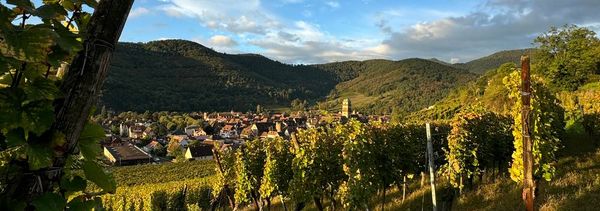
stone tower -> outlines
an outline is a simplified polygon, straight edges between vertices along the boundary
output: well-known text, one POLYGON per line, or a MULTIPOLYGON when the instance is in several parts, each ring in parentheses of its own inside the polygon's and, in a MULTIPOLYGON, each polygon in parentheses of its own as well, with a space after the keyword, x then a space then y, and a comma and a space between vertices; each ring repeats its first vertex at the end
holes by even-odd
POLYGON ((342 116, 348 118, 352 113, 351 103, 349 98, 347 98, 343 100, 342 109, 342 116))

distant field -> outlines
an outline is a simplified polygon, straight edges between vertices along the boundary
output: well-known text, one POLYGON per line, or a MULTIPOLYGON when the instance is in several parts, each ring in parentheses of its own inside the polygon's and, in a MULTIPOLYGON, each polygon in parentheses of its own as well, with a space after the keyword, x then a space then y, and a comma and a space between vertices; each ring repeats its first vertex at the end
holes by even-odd
POLYGON ((212 160, 206 161, 194 161, 178 163, 149 164, 132 166, 116 167, 110 168, 118 184, 117 193, 102 196, 103 206, 109 210, 151 210, 154 194, 160 193, 164 193, 166 198, 162 199, 172 203, 177 199, 178 195, 187 187, 185 201, 190 210, 202 207, 206 207, 209 202, 211 194, 209 188, 214 175, 214 164, 212 160))
POLYGON ((166 182, 180 181, 197 178, 201 178, 214 175, 214 161, 210 160, 204 161, 193 161, 181 163, 173 163, 151 164, 140 165, 132 166, 114 167, 110 169, 112 172, 119 186, 130 186, 146 184, 154 184, 166 182))

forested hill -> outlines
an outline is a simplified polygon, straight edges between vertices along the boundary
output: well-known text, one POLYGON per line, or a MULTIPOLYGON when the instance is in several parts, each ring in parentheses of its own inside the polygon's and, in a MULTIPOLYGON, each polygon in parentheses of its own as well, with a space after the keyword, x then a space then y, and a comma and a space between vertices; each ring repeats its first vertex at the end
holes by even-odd
POLYGON ((507 63, 519 63, 521 55, 531 55, 534 49, 518 49, 514 50, 510 50, 500 51, 487 56, 470 61, 466 63, 460 63, 452 64, 452 66, 459 68, 468 70, 471 72, 479 74, 483 74, 488 71, 497 68, 501 65, 507 63))
POLYGON ((447 93, 458 85, 462 84, 475 79, 477 75, 464 70, 429 60, 415 58, 397 61, 381 60, 371 60, 360 62, 353 61, 324 64, 316 67, 334 72, 344 81, 337 85, 328 100, 320 106, 335 111, 339 110, 342 98, 350 98, 354 107, 359 111, 377 114, 392 112, 392 108, 401 113, 407 113, 425 108, 447 95, 447 93))
POLYGON ((288 107, 293 99, 299 99, 311 102, 324 102, 319 105, 332 110, 339 109, 339 99, 349 97, 359 111, 374 113, 389 113, 392 108, 396 108, 399 112, 411 112, 431 105, 444 96, 457 85, 475 79, 475 74, 469 72, 481 73, 508 61, 517 60, 524 50, 504 51, 463 64, 449 64, 430 59, 407 59, 398 61, 382 60, 351 61, 312 65, 291 65, 272 60, 258 54, 228 54, 220 53, 194 42, 182 40, 164 40, 145 43, 120 43, 113 57, 111 68, 102 93, 101 104, 114 111, 227 111, 231 110, 244 111, 255 110, 257 105, 265 107, 288 107))
POLYGON ((102 104, 113 110, 120 111, 142 111, 146 110, 157 111, 165 110, 172 111, 226 111, 231 109, 241 111, 254 110, 258 104, 265 106, 287 106, 292 99, 318 99, 327 95, 332 88, 337 84, 338 77, 330 73, 311 66, 301 65, 289 65, 274 61, 259 55, 250 54, 232 55, 219 53, 194 42, 181 40, 166 40, 164 41, 155 41, 143 44, 129 43, 122 43, 118 46, 114 55, 108 77, 104 85, 102 104))

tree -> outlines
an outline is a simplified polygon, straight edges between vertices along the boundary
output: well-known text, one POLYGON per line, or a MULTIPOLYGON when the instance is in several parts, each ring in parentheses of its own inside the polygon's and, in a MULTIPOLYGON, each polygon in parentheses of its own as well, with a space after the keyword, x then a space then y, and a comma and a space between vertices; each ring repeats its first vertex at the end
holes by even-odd
POLYGON ((553 87, 563 90, 567 90, 571 91, 575 90, 587 81, 590 74, 599 73, 600 69, 600 39, 597 38, 595 32, 589 29, 572 25, 566 25, 561 28, 552 27, 549 31, 536 38, 534 41, 538 46, 538 50, 534 58, 537 60, 536 64, 537 70, 549 79, 553 87))
POLYGON ((178 153, 181 154, 183 149, 182 148, 180 144, 177 140, 174 139, 170 141, 167 147, 167 152, 169 156, 176 157, 176 156, 178 153))
POLYGON ((259 103, 256 107, 256 112, 257 114, 261 114, 263 111, 263 110, 260 104, 259 103))
POLYGON ((98 141, 103 135, 103 129, 96 125, 88 124, 89 116, 106 75, 114 46, 117 42, 132 4, 132 0, 122 1, 104 0, 99 3, 89 0, 74 2, 43 1, 43 5, 36 8, 29 0, 6 2, 15 6, 11 9, 0 4, 0 54, 0 76, 3 80, 0 84, 0 141, 2 146, 0 171, 10 173, 1 183, 0 202, 5 209, 34 209, 63 209, 67 207, 94 208, 97 204, 93 194, 82 193, 89 181, 94 183, 106 192, 114 192, 116 187, 114 182, 96 161, 99 151, 98 141), (84 177, 75 174, 71 171, 74 162, 82 162, 84 177), (33 16, 41 19, 41 23, 28 25, 27 20, 33 16), (94 16, 82 10, 83 4, 95 9, 94 16))
POLYGON ((294 111, 303 111, 305 110, 308 103, 307 104, 306 100, 303 101, 299 99, 293 99, 291 103, 291 109, 294 111))

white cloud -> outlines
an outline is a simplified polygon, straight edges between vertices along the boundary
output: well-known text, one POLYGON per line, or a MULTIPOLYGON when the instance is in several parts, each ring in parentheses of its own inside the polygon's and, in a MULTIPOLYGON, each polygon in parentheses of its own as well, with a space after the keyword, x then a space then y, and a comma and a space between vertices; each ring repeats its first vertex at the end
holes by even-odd
POLYGON ((534 37, 541 33, 546 31, 552 26, 561 26, 568 23, 582 25, 591 24, 600 20, 600 13, 596 12, 600 5, 600 0, 574 0, 570 1, 550 0, 534 0, 530 1, 520 0, 489 0, 476 10, 464 15, 453 15, 426 22, 414 23, 409 27, 401 29, 392 29, 390 24, 384 21, 376 22, 382 31, 387 31, 390 36, 383 43, 389 45, 391 55, 396 58, 417 57, 422 57, 426 58, 435 57, 445 60, 456 59, 467 61, 499 50, 532 47, 531 43, 534 37))
MULTIPOLYGON (((289 21, 273 15, 262 7, 259 0, 249 0, 245 1, 229 0, 212 1, 204 0, 200 1, 192 0, 171 0, 171 3, 163 5, 161 9, 171 16, 185 18, 197 18, 201 24, 209 28, 225 32, 225 34, 233 34, 240 39, 236 40, 229 36, 217 35, 207 39, 201 38, 195 40, 219 51, 230 53, 239 53, 239 46, 251 46, 260 48, 259 53, 282 62, 295 63, 315 63, 337 61, 352 59, 360 60, 385 57, 382 53, 386 51, 386 45, 380 45, 381 40, 361 39, 345 39, 333 36, 322 30, 319 25, 314 24, 304 21, 289 21)), ((339 7, 339 3, 331 1, 330 7, 339 7)), ((284 0, 288 3, 299 3, 299 0, 284 0)))
POLYGON ((144 7, 137 7, 130 11, 129 16, 129 18, 135 18, 150 13, 150 10, 144 7))
POLYGON ((168 37, 161 37, 157 39, 160 40, 169 40, 176 39, 178 38, 168 37))
POLYGON ((277 26, 279 24, 274 17, 261 7, 259 0, 246 0, 242 1, 234 0, 172 0, 169 4, 162 5, 160 8, 168 15, 176 17, 191 17, 196 18, 205 26, 214 29, 224 30, 238 34, 247 33, 262 34, 266 33, 267 29, 277 26))
POLYGON ((245 53, 238 49, 239 43, 233 38, 229 36, 225 35, 214 35, 208 38, 202 37, 201 37, 193 39, 191 40, 212 49, 219 52, 234 54, 241 53, 245 53))
POLYGON ((327 1, 326 4, 327 5, 332 8, 336 8, 340 7, 340 3, 336 1, 327 1))
POLYGON ((226 47, 230 47, 237 46, 238 44, 236 41, 229 37, 224 35, 213 35, 209 40, 210 44, 214 46, 226 47))
POLYGON ((250 44, 257 46, 265 50, 260 53, 274 59, 290 63, 319 63, 349 60, 362 60, 376 58, 386 58, 385 52, 386 46, 378 44, 380 40, 360 39, 345 39, 333 36, 325 32, 321 31, 319 26, 303 21, 297 21, 291 27, 283 29, 280 31, 267 33, 264 37, 249 41, 250 44))
POLYGON ((303 0, 281 0, 281 2, 286 3, 292 3, 290 4, 301 3, 305 1, 303 0))

